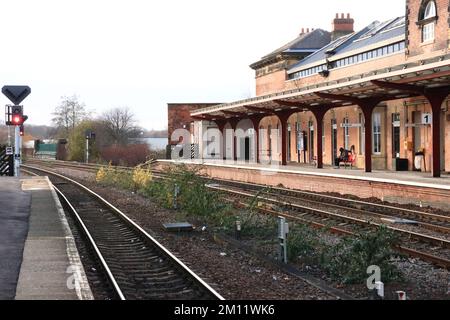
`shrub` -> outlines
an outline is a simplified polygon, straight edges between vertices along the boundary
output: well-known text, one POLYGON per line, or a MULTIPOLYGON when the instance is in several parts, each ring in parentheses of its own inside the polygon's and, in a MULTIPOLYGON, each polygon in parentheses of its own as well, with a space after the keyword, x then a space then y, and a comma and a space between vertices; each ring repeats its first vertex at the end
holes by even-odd
POLYGON ((382 279, 386 282, 399 279, 401 278, 399 270, 390 262, 392 256, 396 255, 393 250, 393 247, 399 244, 399 238, 385 226, 381 226, 376 230, 371 232, 358 234, 358 237, 345 237, 338 245, 330 247, 322 253, 321 264, 332 277, 345 283, 359 283, 365 280, 368 276, 366 272, 369 266, 375 265, 380 267, 382 279))
POLYGON ((202 169, 198 168, 192 169, 183 164, 179 165, 174 165, 169 168, 167 178, 161 181, 155 181, 151 183, 145 188, 145 192, 149 195, 154 197, 164 206, 170 208, 174 207, 175 191, 177 188, 178 194, 176 199, 177 203, 177 208, 184 210, 191 216, 212 218, 214 214, 222 211, 226 206, 220 201, 220 197, 218 193, 212 191, 205 186, 205 181, 200 174, 202 169))
POLYGON ((119 165, 133 167, 139 164, 143 163, 147 161, 150 154, 149 148, 147 144, 134 144, 130 145, 116 145, 100 148, 100 154, 101 158, 106 162, 110 163, 113 165, 119 165))
POLYGON ((149 168, 145 169, 144 169, 140 167, 136 167, 133 171, 133 175, 132 179, 134 184, 134 188, 135 190, 139 190, 143 189, 148 186, 152 179, 152 175, 150 170, 149 168))
POLYGON ((261 190, 249 200, 246 208, 240 211, 238 218, 241 222, 241 226, 242 230, 241 234, 244 236, 250 236, 264 238, 269 237, 273 237, 273 234, 276 233, 277 227, 276 218, 268 215, 264 215, 258 214, 260 206, 259 198, 265 193, 270 192, 270 186, 261 190))
POLYGON ((134 185, 132 172, 128 171, 121 170, 114 168, 110 163, 106 168, 102 167, 97 171, 96 178, 97 183, 106 186, 117 186, 123 189, 134 189, 134 185))
POLYGON ((317 252, 322 248, 323 244, 320 240, 319 232, 305 225, 300 225, 296 224, 292 229, 288 237, 288 248, 287 246, 288 259, 291 261, 295 261, 301 258, 308 261, 312 262, 316 260, 317 252))

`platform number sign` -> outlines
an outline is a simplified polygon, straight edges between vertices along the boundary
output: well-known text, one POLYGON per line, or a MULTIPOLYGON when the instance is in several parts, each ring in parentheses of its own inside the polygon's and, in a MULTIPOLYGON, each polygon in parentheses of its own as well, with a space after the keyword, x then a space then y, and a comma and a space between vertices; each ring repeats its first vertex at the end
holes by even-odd
POLYGON ((425 125, 431 125, 432 123, 432 113, 422 113, 422 124, 425 125))

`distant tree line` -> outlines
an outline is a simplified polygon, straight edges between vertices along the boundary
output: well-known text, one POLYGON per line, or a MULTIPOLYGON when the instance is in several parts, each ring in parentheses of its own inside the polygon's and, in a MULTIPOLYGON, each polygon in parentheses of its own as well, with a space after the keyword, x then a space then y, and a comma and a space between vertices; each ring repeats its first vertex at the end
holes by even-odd
POLYGON ((134 143, 130 143, 132 138, 140 138, 148 136, 149 132, 138 126, 137 126, 134 114, 128 107, 112 108, 104 112, 99 117, 93 117, 91 112, 87 112, 85 104, 79 101, 78 97, 74 95, 70 97, 63 96, 60 103, 55 109, 52 121, 55 126, 54 137, 67 139, 68 156, 68 160, 81 161, 85 160, 86 132, 95 132, 95 139, 90 140, 90 159, 99 162, 111 162, 118 165, 135 165, 148 159, 152 153, 147 144, 143 144, 139 147, 134 143))

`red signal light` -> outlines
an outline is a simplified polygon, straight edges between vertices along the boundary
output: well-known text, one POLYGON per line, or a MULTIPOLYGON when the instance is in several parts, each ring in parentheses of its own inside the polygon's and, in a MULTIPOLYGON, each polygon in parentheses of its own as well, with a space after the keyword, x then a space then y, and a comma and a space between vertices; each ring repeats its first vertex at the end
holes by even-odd
POLYGON ((13 115, 12 120, 13 124, 16 125, 21 125, 23 122, 22 116, 20 115, 13 115))

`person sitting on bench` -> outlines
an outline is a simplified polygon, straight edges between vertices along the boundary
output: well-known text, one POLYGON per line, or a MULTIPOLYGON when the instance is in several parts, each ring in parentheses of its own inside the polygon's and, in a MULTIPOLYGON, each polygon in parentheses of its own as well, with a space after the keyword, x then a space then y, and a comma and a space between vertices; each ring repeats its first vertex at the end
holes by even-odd
POLYGON ((350 149, 351 150, 347 150, 341 147, 339 150, 340 151, 340 155, 335 160, 335 165, 338 169, 340 167, 340 163, 343 162, 346 167, 348 163, 352 167, 356 159, 355 147, 353 144, 350 149))
POLYGON ((335 158, 335 165, 338 169, 339 167, 339 163, 343 161, 344 161, 345 155, 346 154, 345 151, 346 151, 345 149, 341 147, 339 150, 339 156, 335 158))

